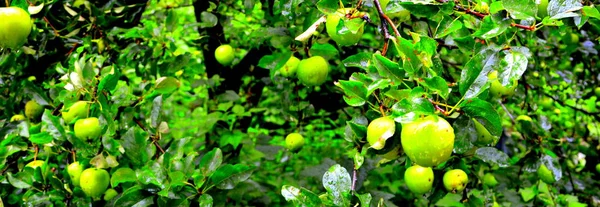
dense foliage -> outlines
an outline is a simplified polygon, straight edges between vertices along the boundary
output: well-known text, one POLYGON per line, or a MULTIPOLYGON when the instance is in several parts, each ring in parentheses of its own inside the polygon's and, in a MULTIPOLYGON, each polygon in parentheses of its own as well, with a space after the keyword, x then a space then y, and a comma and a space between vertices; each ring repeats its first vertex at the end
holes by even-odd
POLYGON ((75 0, 5 0, 0 2, 0 206, 377 206, 600 206, 600 64, 600 15, 596 0, 427 0, 415 1, 393 0, 75 0))

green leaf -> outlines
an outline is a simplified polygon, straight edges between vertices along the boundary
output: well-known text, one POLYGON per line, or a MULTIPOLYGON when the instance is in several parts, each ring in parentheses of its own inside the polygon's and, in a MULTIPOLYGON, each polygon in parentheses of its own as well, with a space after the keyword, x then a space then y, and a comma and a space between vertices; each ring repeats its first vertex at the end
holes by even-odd
POLYGON ((356 116, 355 118, 354 116, 352 120, 346 122, 345 133, 345 139, 350 142, 354 142, 363 139, 366 135, 367 128, 368 124, 368 122, 367 118, 361 115, 362 116, 356 116))
POLYGON ((199 164, 199 166, 200 170, 205 177, 207 177, 211 176, 214 171, 220 166, 221 166, 223 157, 221 149, 217 148, 215 148, 203 156, 199 164))
POLYGON ((473 148, 473 143, 477 140, 478 136, 477 132, 474 125, 467 116, 459 116, 452 124, 455 134, 454 152, 458 154, 462 154, 467 152, 473 148))
POLYGON ((500 136, 502 132, 502 128, 501 119, 492 104, 486 101, 476 98, 472 99, 468 99, 463 102, 459 106, 460 109, 465 112, 468 116, 476 119, 494 136, 500 136))
POLYGON ((199 207, 212 207, 213 205, 213 197, 208 194, 202 194, 198 199, 199 207))
POLYGON ((551 19, 559 19, 573 17, 577 17, 581 16, 580 12, 576 12, 583 8, 583 6, 581 2, 577 0, 550 0, 548 4, 548 15, 551 16, 551 19))
POLYGON ((115 202, 114 201, 114 206, 132 206, 144 199, 144 197, 142 194, 142 186, 138 185, 135 185, 123 191, 120 197, 119 196, 115 202))
POLYGON ((537 194, 535 190, 534 191, 535 186, 531 186, 527 188, 523 188, 519 190, 519 192, 522 198, 525 202, 528 202, 532 200, 536 195, 537 194))
POLYGON ((30 188, 32 185, 34 180, 34 176, 27 171, 23 171, 17 173, 13 175, 12 173, 8 172, 6 174, 8 181, 13 187, 23 189, 30 188))
POLYGON ((324 187, 327 191, 330 198, 336 206, 350 206, 351 177, 345 168, 338 164, 336 164, 331 167, 323 176, 322 182, 324 187))
POLYGON ((498 36, 505 33, 504 32, 508 29, 508 26, 502 22, 495 21, 497 17, 497 13, 493 15, 489 15, 483 18, 481 22, 480 27, 476 32, 472 34, 472 36, 487 40, 498 36))
POLYGON ((449 16, 444 16, 442 20, 440 21, 439 22, 434 34, 435 34, 435 38, 442 38, 446 36, 455 32, 463 27, 463 25, 461 21, 457 18, 452 18, 452 17, 448 15, 449 16))
POLYGON ((176 90, 180 87, 180 82, 176 78, 170 77, 162 77, 158 79, 157 78, 156 83, 155 90, 159 93, 164 95, 166 94, 170 94, 176 90))
POLYGON ((355 54, 348 57, 342 61, 345 67, 355 67, 360 68, 366 70, 368 70, 372 56, 371 54, 365 52, 362 52, 355 54))
POLYGON ((296 206, 319 206, 321 205, 321 201, 319 197, 317 195, 310 191, 306 189, 301 187, 299 188, 292 186, 287 185, 283 185, 282 187, 281 194, 288 202, 292 202, 296 204, 296 206))
POLYGON ((111 178, 110 182, 112 187, 116 187, 117 186, 121 183, 133 182, 137 181, 137 176, 135 172, 135 171, 130 168, 124 167, 125 168, 120 168, 115 171, 111 174, 111 178))
POLYGON ((536 16, 537 10, 537 6, 534 0, 503 0, 503 5, 505 9, 509 12, 513 19, 526 20, 532 20, 536 16))
POLYGON ((232 164, 225 164, 216 170, 210 178, 213 184, 214 184, 220 189, 233 189, 237 183, 247 180, 252 173, 253 168, 242 164, 230 165, 232 164))
POLYGON ((460 80, 459 85, 459 89, 462 95, 463 94, 465 99, 468 99, 476 97, 486 89, 489 88, 488 79, 488 75, 493 69, 499 65, 500 58, 498 54, 499 48, 492 47, 484 49, 472 57, 465 65, 462 71, 460 80))
MULTIPOLYGON (((393 45, 396 51, 400 56, 402 60, 402 67, 400 67, 408 73, 411 74, 418 70, 422 65, 422 64, 419 58, 415 53, 415 51, 414 44, 409 40, 400 37, 396 40, 397 39, 390 39, 392 40, 394 44, 393 45)), ((405 76, 400 76, 403 77, 405 76)))
POLYGON ((325 14, 332 14, 336 12, 340 7, 339 0, 319 0, 316 5, 317 5, 317 9, 325 14))
POLYGON ((435 206, 448 207, 462 207, 464 206, 461 201, 462 199, 462 195, 460 194, 451 193, 447 193, 443 198, 436 202, 435 206))
POLYGON ((424 82, 421 82, 421 86, 422 85, 427 89, 434 91, 444 99, 448 99, 447 98, 450 92, 448 85, 448 84, 444 78, 437 76, 429 78, 424 78, 424 82))
POLYGON ((161 188, 165 188, 166 184, 167 176, 165 170, 161 166, 159 162, 154 161, 144 166, 143 167, 136 170, 136 174, 139 182, 143 184, 152 184, 157 186, 161 188))
POLYGON ((264 68, 270 70, 270 76, 272 80, 274 76, 279 69, 285 65, 290 58, 291 58, 292 54, 291 52, 287 51, 288 52, 279 53, 275 53, 271 55, 266 55, 262 57, 259 61, 258 66, 262 68, 264 68))
POLYGON ((101 79, 99 84, 98 85, 98 91, 102 91, 105 90, 111 92, 114 90, 117 85, 120 75, 118 70, 114 70, 114 74, 110 74, 106 76, 101 79))
POLYGON ((146 151, 148 148, 148 142, 147 135, 142 134, 142 132, 138 132, 135 130, 139 128, 132 127, 121 137, 120 143, 125 150, 125 154, 133 163, 137 165, 141 165, 145 164, 148 160, 148 151, 146 151))
POLYGON ((208 28, 216 26, 218 24, 218 20, 217 16, 209 12, 203 11, 201 14, 201 21, 198 25, 202 28, 208 28))
POLYGON ((44 131, 36 134, 30 135, 29 140, 34 144, 42 145, 44 144, 51 143, 53 139, 53 138, 49 133, 44 131))
POLYGON ((354 81, 349 81, 341 80, 337 82, 335 82, 335 85, 339 87, 343 90, 344 94, 343 98, 346 103, 351 106, 360 106, 364 105, 367 101, 367 90, 363 84, 362 82, 354 81))
POLYGON ((509 157, 503 152, 493 147, 484 147, 476 150, 475 154, 475 158, 477 158, 487 163, 497 165, 500 167, 508 167, 509 165, 509 157))
POLYGON ((372 197, 370 193, 366 193, 362 194, 356 194, 357 198, 358 197, 361 204, 360 206, 370 206, 372 199, 372 197))
POLYGON ((380 53, 377 53, 373 55, 373 57, 372 62, 375 67, 381 76, 384 77, 388 78, 391 80, 391 84, 392 86, 396 86, 402 84, 404 77, 405 72, 400 67, 398 64, 392 61, 386 57, 381 55, 380 53))
POLYGON ((591 17, 596 19, 600 19, 600 13, 597 8, 596 8, 593 6, 584 6, 582 9, 582 14, 585 16, 591 17))
POLYGON ((332 59, 338 55, 338 51, 333 45, 326 43, 322 44, 316 43, 312 45, 310 49, 310 54, 313 56, 321 56, 327 60, 332 59))

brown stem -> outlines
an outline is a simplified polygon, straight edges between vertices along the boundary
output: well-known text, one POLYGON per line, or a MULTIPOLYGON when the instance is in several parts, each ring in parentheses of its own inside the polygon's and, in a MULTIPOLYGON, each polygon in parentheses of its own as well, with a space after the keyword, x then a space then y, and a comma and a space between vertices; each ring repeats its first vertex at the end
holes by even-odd
POLYGON ((384 20, 386 16, 381 8, 381 6, 379 0, 374 0, 375 6, 377 8, 381 23, 382 32, 385 40, 382 52, 382 55, 385 56, 387 52, 388 46, 388 41, 390 38, 390 34, 389 34, 387 22, 384 20))

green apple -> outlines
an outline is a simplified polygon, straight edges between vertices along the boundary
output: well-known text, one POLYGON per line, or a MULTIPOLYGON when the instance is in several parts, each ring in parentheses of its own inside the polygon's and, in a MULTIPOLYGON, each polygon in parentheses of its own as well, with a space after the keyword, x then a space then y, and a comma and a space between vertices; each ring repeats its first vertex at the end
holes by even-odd
POLYGON ((29 35, 31 31, 33 25, 30 16, 28 12, 18 7, 4 7, 0 9, 0 18, 3 21, 0 21, 0 48, 7 48, 16 49, 22 46, 26 42, 29 35))
POLYGON ((599 98, 600 98, 600 87, 596 87, 594 90, 595 95, 599 98))
POLYGON ((286 148, 291 151, 297 151, 301 149, 305 142, 304 138, 301 134, 297 133, 291 133, 287 135, 285 139, 286 148))
POLYGON ((597 164, 595 168, 598 173, 600 173, 600 163, 598 164, 597 164))
POLYGON ((514 94, 515 90, 518 85, 518 80, 514 80, 512 86, 509 87, 502 85, 498 78, 498 71, 494 70, 488 74, 488 79, 491 83, 490 88, 490 92, 493 96, 497 97, 504 96, 510 96, 514 94))
POLYGON ((495 177, 492 173, 486 173, 483 178, 483 184, 489 187, 493 187, 499 184, 495 177))
POLYGON ((543 19, 544 17, 548 16, 548 11, 547 11, 549 0, 539 0, 539 2, 537 6, 537 13, 539 17, 543 19))
POLYGON ((477 145, 484 146, 491 144, 494 142, 494 138, 491 134, 480 122, 473 118, 472 119, 476 129, 478 136, 477 141, 475 142, 477 145))
POLYGON ((414 165, 406 169, 404 175, 404 179, 406 184, 410 191, 416 194, 421 195, 429 192, 432 188, 433 183, 434 179, 434 175, 433 171, 431 167, 423 167, 418 165, 414 165))
POLYGON ((93 198, 99 198, 107 189, 109 185, 110 177, 109 173, 106 170, 97 168, 88 168, 83 171, 80 176, 80 185, 85 194, 93 198))
POLYGON ((106 201, 109 201, 113 199, 114 197, 118 195, 118 193, 115 189, 111 188, 109 190, 108 188, 104 194, 104 195, 103 199, 106 201))
POLYGON ((385 117, 380 117, 375 119, 369 123, 367 130, 367 141, 371 146, 369 147, 376 150, 380 150, 384 148, 387 139, 393 136, 395 132, 396 125, 394 120, 387 116, 383 116, 385 117))
POLYGON ((554 177, 553 172, 547 168, 543 163, 538 169, 537 172, 539 179, 548 184, 552 184, 556 181, 554 177))
POLYGON ((401 143, 405 153, 415 163, 424 167, 431 167, 436 166, 448 160, 449 159, 453 149, 455 136, 452 126, 444 119, 435 115, 429 115, 410 122, 404 123, 402 125, 401 138, 401 143))
POLYGON ((67 167, 67 172, 69 175, 74 186, 80 186, 80 176, 84 169, 83 170, 83 165, 82 165, 77 161, 72 163, 67 167))
POLYGON ((463 170, 459 169, 454 169, 446 172, 443 177, 443 182, 444 186, 449 192, 456 193, 462 192, 465 189, 468 182, 468 176, 463 170))
POLYGON ((73 120, 78 119, 87 118, 89 109, 89 105, 87 101, 78 101, 71 105, 68 110, 64 110, 64 105, 63 107, 62 116, 65 123, 71 123, 73 120))
POLYGON ((297 76, 300 82, 306 86, 318 86, 323 84, 327 79, 329 71, 329 63, 323 57, 319 56, 314 56, 309 58, 301 60, 298 66, 297 72, 297 76))
POLYGON ((39 120, 44 111, 44 107, 38 103, 34 100, 31 100, 27 102, 25 106, 25 115, 28 119, 33 120, 39 120))
POLYGON ((75 123, 74 128, 74 132, 76 137, 85 141, 91 139, 95 139, 101 136, 102 132, 102 129, 100 125, 99 119, 95 117, 89 117, 91 118, 78 119, 75 123))
POLYGON ((35 169, 40 168, 42 173, 42 176, 47 177, 52 174, 51 170, 46 162, 42 160, 35 160, 24 166, 27 167, 35 169))
POLYGON ((554 100, 552 98, 545 96, 537 103, 542 107, 548 109, 552 107, 553 105, 554 100))
POLYGON ((222 65, 225 66, 229 66, 232 62, 234 59, 234 51, 233 47, 227 44, 223 44, 225 45, 220 45, 215 51, 215 57, 218 62, 222 65))
POLYGON ((474 8, 474 10, 481 13, 488 14, 489 12, 489 6, 487 2, 483 1, 481 1, 481 2, 477 4, 474 8))
POLYGON ((286 63, 280 70, 281 74, 285 77, 294 77, 296 74, 297 69, 300 62, 300 60, 294 56, 291 56, 286 63))
POLYGON ((327 15, 326 20, 326 30, 328 34, 338 45, 343 46, 348 46, 356 44, 361 38, 364 32, 364 25, 360 26, 357 31, 354 32, 346 26, 347 22, 351 20, 345 15, 350 15, 354 17, 359 16, 365 15, 364 13, 356 11, 356 8, 340 8, 333 14, 327 15), (338 30, 338 26, 340 23, 344 23, 344 26, 338 30))

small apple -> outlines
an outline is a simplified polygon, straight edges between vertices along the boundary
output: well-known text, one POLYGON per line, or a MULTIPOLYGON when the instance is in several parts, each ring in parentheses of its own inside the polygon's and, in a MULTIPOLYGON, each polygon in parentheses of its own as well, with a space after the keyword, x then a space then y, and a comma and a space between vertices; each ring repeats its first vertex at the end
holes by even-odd
POLYGON ((67 172, 69 175, 74 186, 80 186, 80 176, 84 169, 83 170, 83 165, 82 165, 77 161, 72 163, 67 167, 67 172))
POLYGON ((483 178, 483 184, 486 186, 490 187, 494 187, 494 186, 498 185, 498 182, 495 177, 492 173, 486 173, 483 178))
POLYGON ((113 199, 114 197, 118 195, 118 193, 115 189, 111 188, 109 190, 108 188, 104 194, 104 195, 103 199, 106 201, 109 201, 113 199))
POLYGON ((598 163, 595 168, 598 173, 600 173, 600 163, 598 163))
POLYGON ((220 45, 215 51, 215 57, 218 62, 222 65, 225 66, 229 66, 232 62, 234 59, 234 50, 232 46, 227 44, 223 44, 225 45, 220 45))
POLYGON ((433 171, 431 167, 423 167, 418 165, 414 165, 406 169, 404 175, 404 179, 406 184, 410 191, 416 194, 421 195, 429 192, 432 188, 433 183, 434 179, 434 175, 433 171))
POLYGON ((454 169, 446 172, 443 177, 443 183, 445 187, 449 192, 456 193, 462 192, 465 189, 468 182, 468 176, 463 170, 459 169, 454 169))
POLYGON ((594 90, 595 95, 599 98, 600 98, 600 87, 596 87, 594 90))
POLYGON ((436 166, 448 160, 450 157, 454 147, 454 141, 455 137, 454 130, 450 124, 444 119, 435 115, 429 115, 410 122, 404 123, 402 125, 401 138, 401 143, 404 151, 409 158, 415 163, 424 167, 431 167, 436 166))
POLYGON ((296 73, 300 60, 294 56, 291 56, 286 63, 280 70, 281 74, 285 77, 292 77, 296 75, 296 73))
POLYGON ((360 26, 357 31, 353 31, 347 27, 347 22, 351 20, 346 15, 350 15, 353 17, 359 17, 367 14, 359 12, 354 8, 340 8, 333 14, 327 15, 326 22, 326 30, 328 34, 338 45, 343 46, 348 46, 356 44, 361 38, 364 32, 364 25, 360 26), (344 23, 344 26, 338 30, 340 22, 344 23))
POLYGON ((305 142, 304 138, 301 134, 297 133, 291 133, 287 135, 285 139, 286 148, 291 151, 297 151, 301 149, 305 142))
POLYGON ((68 110, 64 110, 64 105, 63 107, 62 116, 65 123, 70 123, 74 120, 76 119, 87 118, 89 109, 89 105, 87 101, 78 101, 71 105, 68 110))
POLYGON ((476 144, 481 146, 485 146, 494 142, 494 138, 491 134, 480 122, 473 118, 473 122, 478 135, 477 141, 475 142, 476 144))
POLYGON ((99 198, 103 194, 104 194, 107 189, 109 185, 110 177, 109 173, 106 170, 97 168, 88 168, 83 171, 80 176, 80 185, 85 194, 93 198, 99 198))
POLYGON ((518 80, 514 80, 512 86, 509 87, 502 85, 498 78, 498 71, 494 70, 488 74, 488 79, 491 83, 490 88, 490 92, 493 96, 498 97, 505 96, 509 96, 513 95, 518 85, 518 80))
POLYGON ((0 10, 0 19, 3 19, 0 22, 0 48, 7 48, 16 49, 22 46, 26 42, 29 35, 31 31, 33 25, 29 13, 23 9, 18 7, 2 7, 0 10))
POLYGON ((323 57, 319 56, 314 56, 309 58, 301 60, 298 66, 297 72, 297 76, 300 82, 306 86, 318 86, 324 83, 327 79, 329 71, 329 63, 323 57))
POLYGON ((368 126, 367 131, 367 141, 371 146, 369 147, 376 150, 380 150, 384 148, 387 139, 393 136, 396 128, 395 121, 391 118, 387 116, 383 116, 373 120, 368 126))
POLYGON ((74 132, 76 137, 85 141, 86 140, 95 139, 101 136, 102 132, 102 129, 100 125, 99 119, 95 117, 89 117, 91 118, 78 119, 75 124, 74 127, 74 132))
POLYGON ((549 0, 539 0, 539 2, 537 6, 537 13, 539 17, 543 19, 544 17, 548 16, 548 11, 547 11, 549 0))
POLYGON ((24 166, 27 167, 35 169, 40 168, 42 173, 42 176, 47 177, 52 174, 51 170, 46 162, 42 160, 35 160, 24 166))
POLYGON ((24 115, 20 114, 15 114, 17 115, 13 115, 10 120, 10 122, 18 122, 26 120, 26 117, 24 115))
POLYGON ((39 120, 45 108, 34 100, 31 100, 27 102, 25 106, 25 115, 28 119, 33 120, 39 120))

